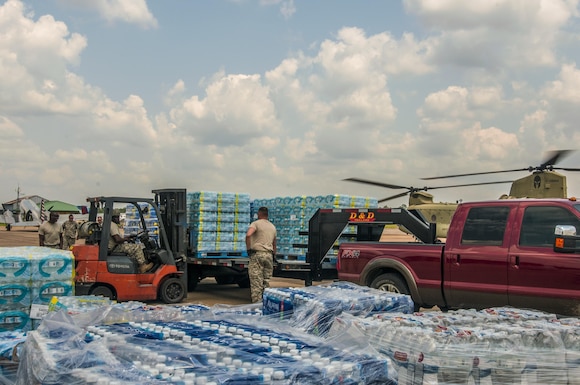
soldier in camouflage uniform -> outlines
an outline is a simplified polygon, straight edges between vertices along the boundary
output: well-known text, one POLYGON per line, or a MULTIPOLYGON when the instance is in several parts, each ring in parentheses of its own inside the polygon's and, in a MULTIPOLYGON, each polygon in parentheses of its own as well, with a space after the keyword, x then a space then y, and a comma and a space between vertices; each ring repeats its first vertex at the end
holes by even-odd
POLYGON ((248 269, 251 293, 251 299, 253 303, 262 301, 263 292, 265 288, 269 287, 269 282, 273 272, 273 263, 276 252, 276 228, 268 219, 268 207, 260 207, 258 211, 258 219, 250 224, 246 236, 246 245, 250 259, 248 269))
POLYGON ((109 252, 121 252, 126 253, 139 264, 139 273, 146 273, 155 265, 152 263, 147 263, 141 245, 133 243, 125 243, 129 240, 134 239, 131 237, 122 237, 118 226, 120 222, 120 217, 118 213, 113 213, 110 228, 110 232, 108 246, 109 252))
POLYGON ((62 223, 63 244, 62 249, 66 250, 70 250, 73 245, 75 244, 77 235, 78 225, 76 221, 74 221, 74 216, 71 214, 66 222, 62 223))

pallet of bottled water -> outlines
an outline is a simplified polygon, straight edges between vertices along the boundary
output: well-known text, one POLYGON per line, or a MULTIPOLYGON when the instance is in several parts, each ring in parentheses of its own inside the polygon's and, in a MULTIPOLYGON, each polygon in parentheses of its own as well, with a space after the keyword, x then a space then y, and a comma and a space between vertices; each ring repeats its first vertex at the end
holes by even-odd
POLYGON ((45 306, 53 296, 62 296, 74 294, 73 277, 73 254, 68 250, 63 250, 32 246, 16 247, 0 248, 0 331, 28 330, 35 327, 30 318, 31 307, 38 305, 45 306))
POLYGON ((325 335, 332 325, 335 318, 344 312, 357 316, 365 317, 376 313, 391 312, 412 313, 414 308, 414 304, 410 296, 396 293, 381 291, 347 282, 332 282, 334 283, 305 287, 283 288, 266 288, 263 295, 263 314, 276 318, 289 320, 293 325, 315 335, 325 335))
POLYGON ((102 385, 171 384, 191 385, 198 384, 210 385, 227 384, 234 385, 347 384, 396 384, 396 378, 389 359, 365 350, 336 348, 332 343, 321 338, 305 334, 286 325, 281 327, 267 318, 228 313, 184 312, 169 314, 164 306, 156 310, 162 314, 157 317, 152 315, 155 311, 143 313, 136 310, 125 312, 125 321, 115 323, 100 323, 84 326, 77 325, 76 318, 61 311, 49 314, 37 330, 29 332, 20 370, 19 384, 98 384, 102 385))
POLYGON ((188 193, 186 198, 187 210, 187 219, 190 230, 190 243, 199 258, 224 257, 247 257, 245 241, 245 235, 251 220, 250 201, 250 194, 243 193, 200 191, 188 193), (216 254, 206 252, 218 252, 216 254))
MULTIPOLYGON (((310 218, 315 214, 318 209, 325 208, 374 208, 378 207, 378 202, 377 198, 339 194, 332 195, 306 196, 283 196, 261 199, 254 199, 251 204, 252 216, 253 220, 257 219, 257 212, 259 208, 263 206, 269 208, 269 220, 277 227, 277 247, 278 253, 289 257, 294 256, 305 256, 306 251, 306 247, 297 247, 294 245, 307 245, 309 236, 301 234, 308 231, 308 226, 310 218)), ((337 245, 342 241, 338 240, 337 245)))
POLYGON ((335 323, 329 334, 335 336, 354 333, 351 328, 377 350, 391 359, 398 373, 399 383, 407 384, 476 384, 485 385, 508 384, 548 384, 565 385, 580 384, 580 320, 575 318, 559 319, 552 314, 531 310, 524 310, 505 307, 480 310, 465 310, 444 312, 434 311, 410 314, 390 313, 378 314, 365 318, 349 318, 343 315, 340 323, 335 323))

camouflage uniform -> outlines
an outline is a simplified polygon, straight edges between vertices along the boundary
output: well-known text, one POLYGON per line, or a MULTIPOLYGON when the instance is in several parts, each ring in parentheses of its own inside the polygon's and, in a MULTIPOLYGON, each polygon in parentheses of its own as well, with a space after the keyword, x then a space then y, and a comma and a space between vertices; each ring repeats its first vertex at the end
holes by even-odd
POLYGON ((262 251, 256 251, 251 253, 248 267, 248 271, 250 282, 251 299, 253 303, 257 302, 261 302, 264 290, 269 287, 269 282, 272 276, 273 266, 273 259, 272 252, 262 251))
POLYGON ((144 255, 143 250, 140 244, 128 243, 117 244, 114 238, 115 234, 120 236, 120 232, 117 224, 111 221, 110 233, 108 247, 109 251, 121 252, 128 254, 129 257, 133 259, 141 266, 147 263, 144 255))
POLYGON ((116 246, 112 251, 126 253, 131 258, 135 260, 140 266, 146 264, 146 262, 142 248, 140 244, 128 243, 124 243, 116 246))
POLYGON ((78 229, 78 224, 74 221, 68 220, 62 224, 63 242, 63 246, 61 247, 65 250, 69 250, 75 243, 78 229))
POLYGON ((267 209, 261 208, 258 212, 258 219, 250 224, 246 237, 246 243, 250 257, 249 259, 248 272, 250 283, 251 295, 251 299, 253 303, 262 301, 264 289, 268 288, 270 279, 273 273, 273 261, 276 250, 276 237, 277 233, 276 228, 267 218, 267 209), (261 217, 260 210, 265 209, 266 213, 261 217))

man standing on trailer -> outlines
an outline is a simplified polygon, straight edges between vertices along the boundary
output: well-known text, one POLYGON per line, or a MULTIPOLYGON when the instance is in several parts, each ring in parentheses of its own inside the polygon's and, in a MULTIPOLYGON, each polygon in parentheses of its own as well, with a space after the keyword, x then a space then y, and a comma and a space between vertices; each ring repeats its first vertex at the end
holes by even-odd
POLYGON ((268 219, 269 214, 267 206, 258 208, 258 219, 250 224, 246 236, 246 245, 249 257, 249 263, 248 270, 250 282, 251 295, 251 299, 253 303, 262 301, 263 292, 268 286, 273 273, 273 264, 276 253, 276 239, 277 231, 275 226, 268 219))

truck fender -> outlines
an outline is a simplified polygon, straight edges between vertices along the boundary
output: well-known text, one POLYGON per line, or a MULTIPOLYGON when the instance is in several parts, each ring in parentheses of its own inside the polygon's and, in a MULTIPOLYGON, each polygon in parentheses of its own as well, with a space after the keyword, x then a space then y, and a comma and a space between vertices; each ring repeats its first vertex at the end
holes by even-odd
POLYGON ((375 272, 389 270, 395 272, 401 275, 406 282, 412 297, 416 303, 421 304, 422 300, 416 282, 412 273, 409 268, 399 261, 386 257, 381 257, 371 261, 366 265, 361 273, 360 283, 363 285, 369 286, 374 278, 379 275, 375 272))

